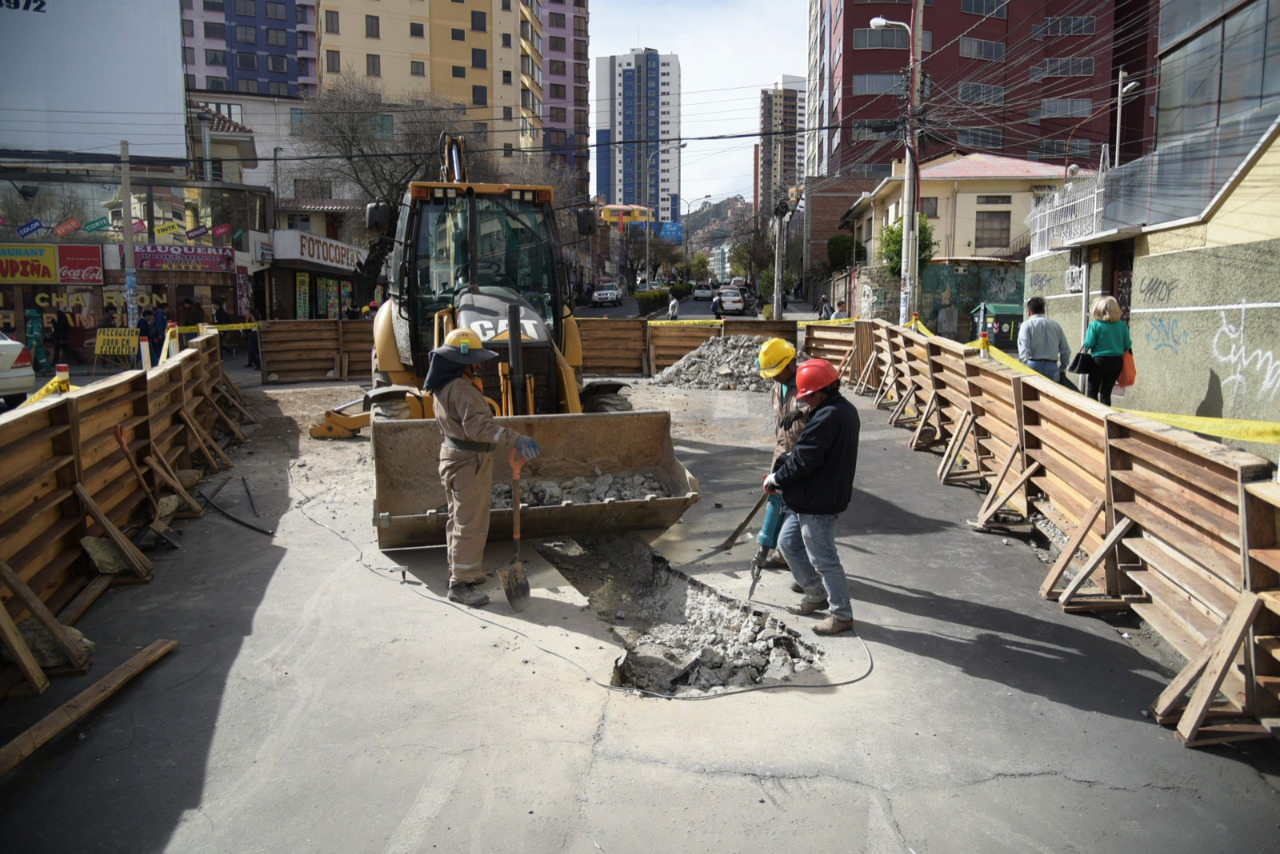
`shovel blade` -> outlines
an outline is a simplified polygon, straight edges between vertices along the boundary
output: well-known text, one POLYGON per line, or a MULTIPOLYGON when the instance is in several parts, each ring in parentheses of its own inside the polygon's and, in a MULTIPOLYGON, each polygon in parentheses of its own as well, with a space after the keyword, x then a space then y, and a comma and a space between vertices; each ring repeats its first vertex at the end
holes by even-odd
POLYGON ((512 562, 500 572, 500 576, 503 590, 508 602, 514 611, 523 612, 528 607, 530 599, 530 586, 524 569, 523 562, 518 560, 512 562))

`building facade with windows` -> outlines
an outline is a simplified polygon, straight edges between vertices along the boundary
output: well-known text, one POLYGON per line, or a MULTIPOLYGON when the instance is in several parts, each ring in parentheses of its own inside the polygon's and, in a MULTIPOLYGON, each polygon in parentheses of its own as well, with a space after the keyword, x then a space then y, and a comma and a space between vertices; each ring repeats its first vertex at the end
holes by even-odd
MULTIPOLYGON (((542 25, 536 0, 417 0, 411 3, 390 3, 379 0, 322 0, 318 25, 321 87, 330 87, 348 75, 378 81, 388 102, 409 102, 418 93, 430 92, 465 107, 476 136, 506 153, 542 146, 544 82, 542 25)), ((481 140, 471 139, 473 149, 481 140)))
POLYGON ((187 90, 216 92, 227 91, 283 97, 307 96, 315 93, 317 82, 315 25, 317 10, 317 0, 182 0, 183 65, 187 90))
POLYGON ((1090 163, 1110 138, 1114 127, 1118 72, 1123 69, 1140 86, 1126 103, 1127 139, 1135 157, 1143 152, 1152 124, 1145 108, 1154 102, 1152 31, 1159 13, 1153 0, 1127 0, 1084 8, 1070 0, 1050 0, 1024 13, 1006 0, 923 1, 922 21, 911 21, 914 3, 813 0, 810 5, 809 112, 810 134, 807 171, 813 174, 841 173, 882 177, 890 173, 890 161, 901 158, 907 130, 908 76, 913 34, 921 43, 919 105, 911 123, 920 136, 921 156, 953 147, 1045 161, 1090 163), (907 26, 870 27, 876 16, 907 26))
POLYGON ((590 193, 589 120, 590 98, 589 75, 589 0, 546 0, 541 4, 543 32, 544 145, 551 164, 575 175, 575 194, 583 198, 590 193))
POLYGON ((676 54, 662 54, 651 48, 635 48, 628 54, 597 58, 596 193, 610 204, 640 204, 652 209, 655 221, 674 222, 680 220, 680 63, 676 54))
POLYGON ((806 81, 804 77, 784 75, 770 89, 762 90, 760 96, 760 121, 761 141, 756 147, 755 210, 756 215, 771 212, 778 201, 787 198, 789 189, 803 183, 805 159, 806 81))

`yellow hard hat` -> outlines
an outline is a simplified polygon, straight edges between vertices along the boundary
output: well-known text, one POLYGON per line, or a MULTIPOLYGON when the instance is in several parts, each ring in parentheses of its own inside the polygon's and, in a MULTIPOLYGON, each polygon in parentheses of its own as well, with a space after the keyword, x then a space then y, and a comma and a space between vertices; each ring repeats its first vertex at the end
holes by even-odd
POLYGON ((796 351, 794 346, 785 340, 778 338, 771 338, 764 342, 761 346, 757 361, 760 375, 764 378, 773 378, 783 371, 794 359, 796 351))
POLYGON ((431 352, 457 364, 475 364, 495 358, 498 354, 483 347, 483 343, 479 335, 470 329, 461 328, 451 331, 446 337, 444 345, 435 349, 431 352))
POLYGON ((458 328, 448 333, 444 342, 445 346, 457 347, 464 352, 483 348, 483 343, 478 335, 469 328, 458 328))

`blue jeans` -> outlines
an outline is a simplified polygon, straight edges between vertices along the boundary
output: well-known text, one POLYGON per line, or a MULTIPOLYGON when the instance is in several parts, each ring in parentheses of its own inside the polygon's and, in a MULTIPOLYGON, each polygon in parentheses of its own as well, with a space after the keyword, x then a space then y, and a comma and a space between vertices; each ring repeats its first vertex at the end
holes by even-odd
POLYGON ((778 548, 787 562, 796 581, 805 591, 805 600, 813 602, 828 600, 830 614, 841 620, 852 620, 852 612, 847 580, 837 552, 835 540, 835 526, 836 516, 804 514, 788 512, 779 535, 778 548))
POLYGON ((1056 382, 1060 382, 1060 366, 1058 360, 1047 360, 1031 359, 1026 363, 1029 367, 1056 382))

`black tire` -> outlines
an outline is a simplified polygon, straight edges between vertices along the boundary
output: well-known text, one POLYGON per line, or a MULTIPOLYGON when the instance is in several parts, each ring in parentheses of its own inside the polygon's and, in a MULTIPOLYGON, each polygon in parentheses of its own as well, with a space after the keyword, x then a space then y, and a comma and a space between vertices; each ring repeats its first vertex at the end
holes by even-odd
POLYGON ((7 409, 11 410, 15 409, 25 401, 27 397, 27 393, 23 393, 19 394, 7 395, 3 396, 3 401, 7 409))

